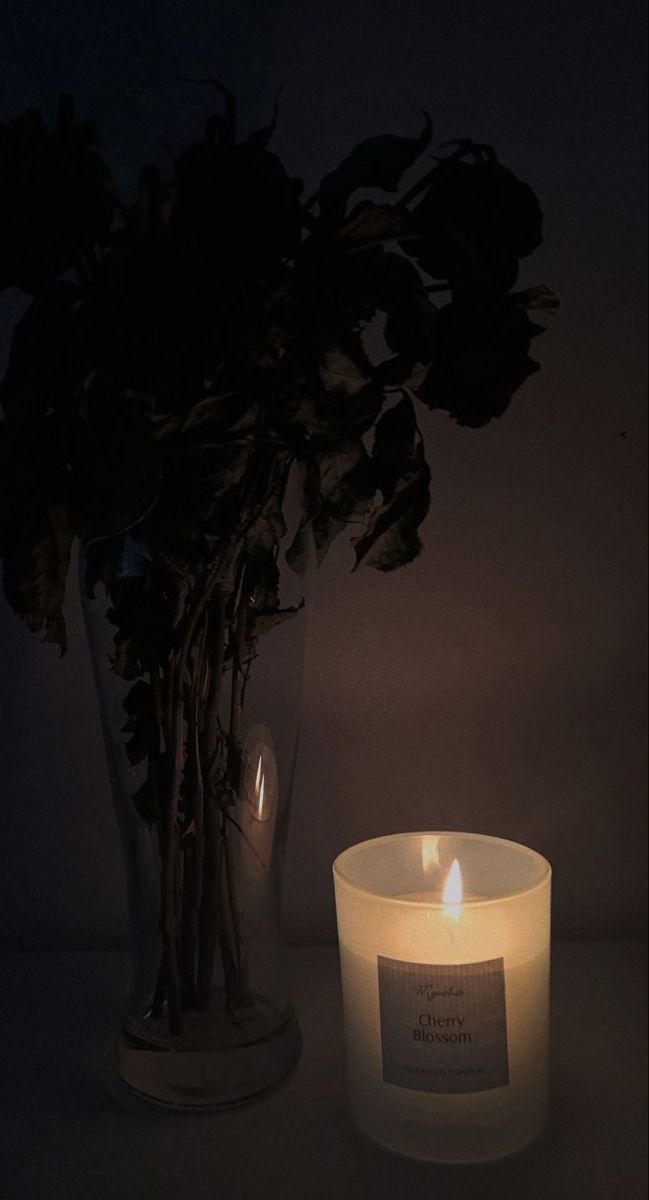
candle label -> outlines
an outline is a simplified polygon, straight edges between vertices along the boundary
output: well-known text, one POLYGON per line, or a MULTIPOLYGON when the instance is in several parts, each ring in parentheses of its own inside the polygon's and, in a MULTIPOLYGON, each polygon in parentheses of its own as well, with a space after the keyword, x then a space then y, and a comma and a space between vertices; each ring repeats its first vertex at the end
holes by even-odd
POLYGON ((379 997, 384 1081, 408 1089, 439 1093, 477 1092, 505 1086, 509 1083, 504 970, 504 960, 500 958, 474 963, 455 965, 430 965, 406 962, 378 956, 379 997))

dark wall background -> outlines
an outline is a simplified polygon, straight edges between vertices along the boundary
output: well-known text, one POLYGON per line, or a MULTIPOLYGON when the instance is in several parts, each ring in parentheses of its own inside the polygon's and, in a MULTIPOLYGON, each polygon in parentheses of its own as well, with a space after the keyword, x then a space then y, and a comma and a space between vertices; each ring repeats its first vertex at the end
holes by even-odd
MULTIPOLYGON (((544 369, 523 387, 502 419, 480 431, 457 428, 440 414, 425 414, 423 426, 433 473, 432 506, 423 531, 426 552, 414 566, 390 576, 350 573, 352 550, 338 545, 320 576, 313 600, 302 737, 285 893, 287 935, 296 941, 334 938, 331 861, 342 848, 364 838, 398 830, 460 828, 513 838, 546 853, 555 868, 555 931, 566 936, 631 936, 643 929, 645 862, 645 519, 646 300, 645 15, 641 2, 486 0, 236 3, 84 4, 79 0, 5 1, 1 44, 2 120, 31 105, 51 112, 63 87, 100 123, 107 158, 127 191, 143 158, 164 158, 157 135, 176 145, 201 127, 211 94, 173 80, 173 72, 214 75, 238 88, 246 122, 267 115, 276 86, 287 81, 275 146, 292 172, 313 183, 359 139, 377 132, 410 132, 419 125, 421 106, 433 111, 437 142, 466 135, 495 144, 502 160, 537 189, 546 215, 546 243, 524 267, 521 283, 548 282, 562 296, 562 311, 534 349, 544 369)), ((0 613, 0 752, 4 823, 0 870, 0 943, 15 946, 99 944, 121 940, 125 925, 122 869, 84 640, 75 595, 70 595, 71 648, 63 661, 29 634, 3 604, 0 613)), ((14 293, 0 298, 0 353, 3 357, 22 300, 14 293)))

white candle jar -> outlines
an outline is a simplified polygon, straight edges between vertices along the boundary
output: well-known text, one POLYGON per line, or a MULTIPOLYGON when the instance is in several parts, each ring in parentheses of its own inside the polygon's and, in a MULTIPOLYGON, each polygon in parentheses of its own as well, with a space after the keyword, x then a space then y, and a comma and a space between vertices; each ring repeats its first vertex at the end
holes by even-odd
POLYGON ((475 833, 403 833, 367 841, 343 851, 333 865, 342 980, 349 1092, 352 1113, 361 1130, 373 1140, 404 1155, 437 1162, 471 1163, 502 1157, 523 1148, 542 1133, 547 1115, 550 915, 551 868, 540 854, 516 843, 475 833), (457 859, 464 884, 461 904, 443 899, 444 883, 457 859))

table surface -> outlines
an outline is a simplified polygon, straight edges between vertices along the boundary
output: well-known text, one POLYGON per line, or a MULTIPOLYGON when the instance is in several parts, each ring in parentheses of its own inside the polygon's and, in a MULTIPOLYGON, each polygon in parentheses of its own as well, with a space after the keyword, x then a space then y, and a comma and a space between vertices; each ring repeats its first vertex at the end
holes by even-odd
POLYGON ((646 1193, 646 948, 641 942, 561 942, 553 950, 551 1122, 544 1139, 516 1157, 474 1167, 447 1167, 405 1159, 374 1145, 357 1132, 347 1112, 339 973, 336 947, 294 947, 289 951, 293 992, 306 1044, 299 1069, 281 1090, 253 1104, 216 1114, 180 1114, 143 1103, 112 1078, 109 1065, 112 1036, 119 1016, 127 965, 123 952, 92 951, 9 954, 0 956, 0 1007, 3 1053, 0 1122, 0 1191, 5 1200, 315 1200, 569 1200, 644 1200, 646 1193))

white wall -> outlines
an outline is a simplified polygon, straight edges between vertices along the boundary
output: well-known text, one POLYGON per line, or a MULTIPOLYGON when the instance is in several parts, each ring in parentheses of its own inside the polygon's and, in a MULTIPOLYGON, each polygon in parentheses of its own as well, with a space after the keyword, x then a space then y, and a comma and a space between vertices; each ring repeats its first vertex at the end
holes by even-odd
POLYGON ((417 128, 421 106, 431 109, 439 141, 464 136, 495 143, 502 160, 536 188, 546 215, 546 243, 522 268, 523 283, 547 282, 562 295, 562 313, 533 348, 544 369, 524 386, 501 421, 479 431, 456 428, 442 414, 426 415, 423 424, 433 475, 431 511, 423 530, 425 553, 417 564, 393 576, 349 575, 351 554, 340 548, 320 578, 310 653, 305 725, 286 896, 292 927, 303 938, 331 932, 330 861, 346 844, 398 829, 464 828, 515 838, 542 850, 554 863, 556 928, 568 934, 619 934, 638 929, 644 918, 645 499, 646 205, 643 5, 483 1, 320 3, 284 3, 275 29, 273 70, 301 99, 290 111, 287 93, 277 146, 307 178, 317 179, 349 145, 374 131, 409 132, 417 128))
MULTIPOLYGON (((644 7, 637 3, 507 3, 502 0, 337 4, 302 0, 275 7, 270 43, 251 12, 230 60, 244 63, 251 111, 286 80, 276 146, 291 171, 313 182, 357 140, 376 132, 409 132, 418 127, 422 106, 433 111, 438 141, 466 135, 495 143, 503 160, 536 188, 546 214, 546 243, 524 267, 522 283, 545 281, 562 295, 563 310, 533 349, 544 369, 524 386, 501 421, 477 431, 455 427, 441 414, 423 414, 422 423, 433 472, 432 506, 423 530, 425 553, 412 567, 387 577, 365 571, 351 577, 352 551, 340 544, 320 576, 313 604, 302 739, 285 890, 287 935, 304 941, 334 938, 330 863, 341 848, 366 837, 409 828, 464 828, 522 840, 551 858, 555 881, 555 929, 567 935, 628 936, 644 921, 644 505, 645 373, 643 86, 644 7)), ((7 944, 76 944, 120 938, 124 920, 121 868, 83 639, 73 604, 70 654, 61 664, 3 608, 0 634, 2 762, 5 824, 0 875, 0 940, 7 944)), ((129 150, 139 150, 152 113, 162 127, 167 93, 160 69, 142 71, 125 53, 120 115, 143 96, 129 150)), ((180 27, 173 4, 149 16, 156 37, 140 36, 159 68, 180 27)), ((113 76, 121 74, 118 25, 106 56, 113 76)), ((106 92, 94 84, 105 122, 111 119, 106 92)))

